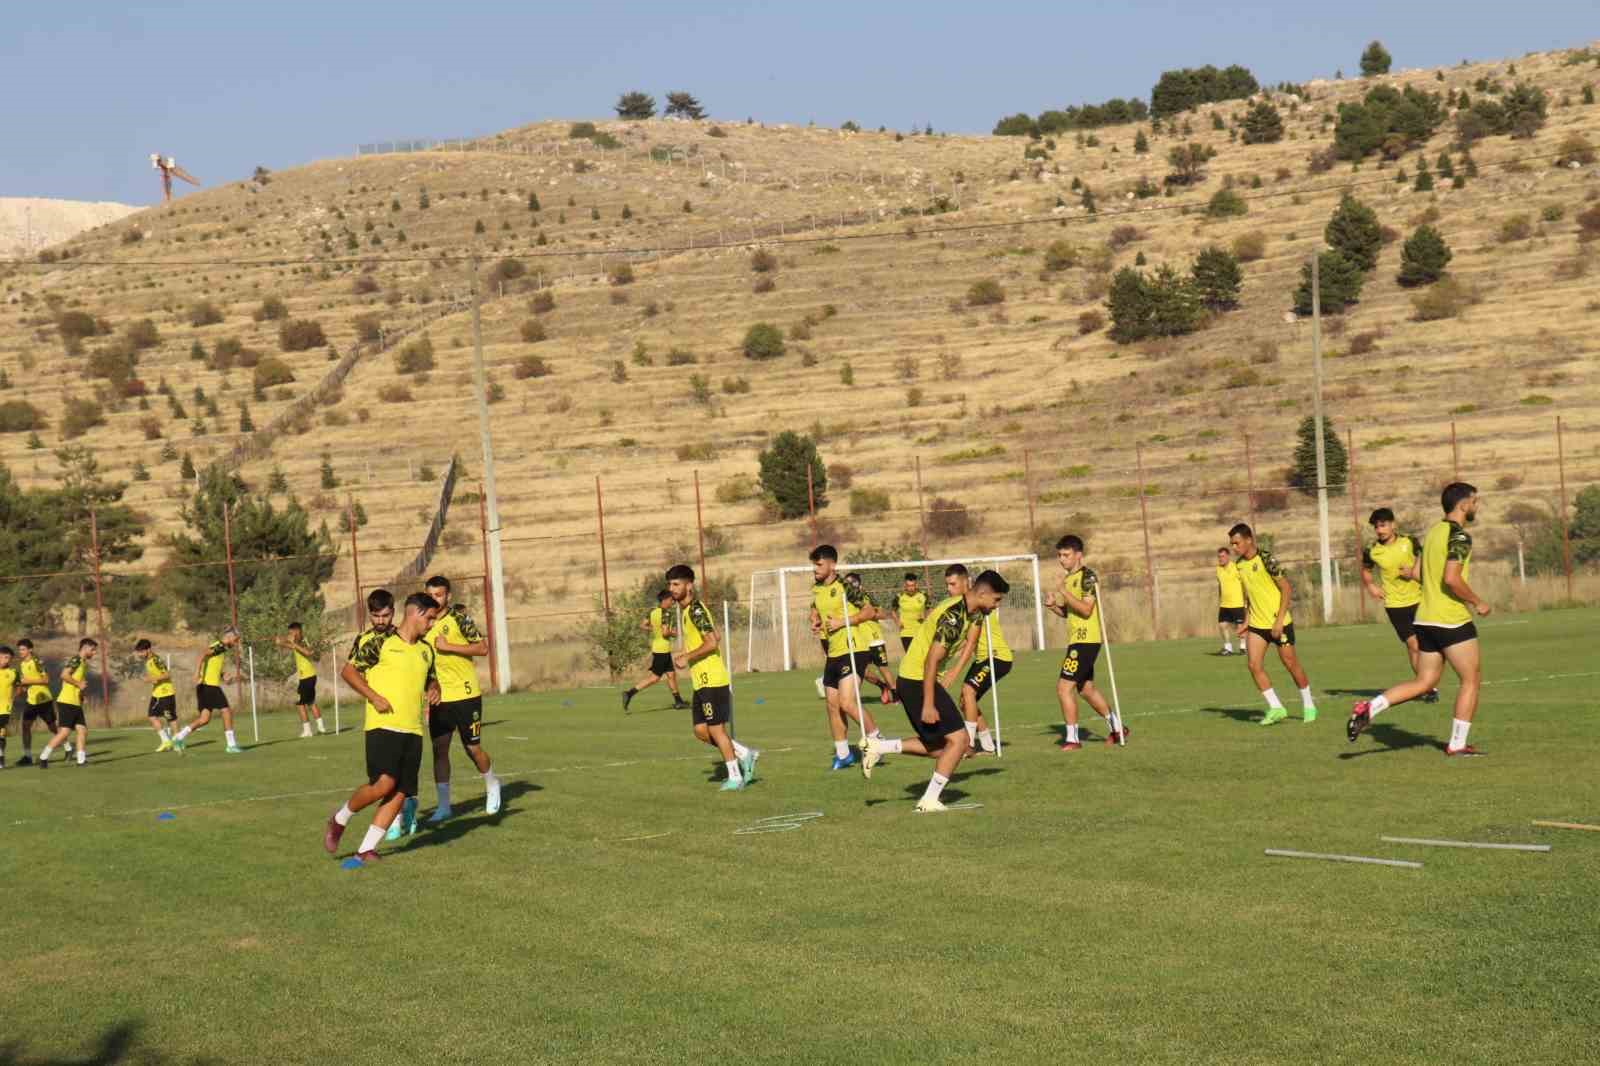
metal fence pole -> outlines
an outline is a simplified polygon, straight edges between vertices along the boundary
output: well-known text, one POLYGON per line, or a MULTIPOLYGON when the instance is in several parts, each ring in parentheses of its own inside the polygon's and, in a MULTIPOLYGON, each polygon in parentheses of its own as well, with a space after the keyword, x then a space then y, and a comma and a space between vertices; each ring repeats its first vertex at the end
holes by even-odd
POLYGON ((700 581, 708 583, 704 542, 704 534, 700 482, 697 468, 693 473, 695 496, 696 516, 700 571, 700 581))
POLYGON ((1568 602, 1573 600, 1573 575, 1570 539, 1570 528, 1567 509, 1567 492, 1565 478, 1563 430, 1562 417, 1556 416, 1556 435, 1558 454, 1559 487, 1561 496, 1560 511, 1562 530, 1563 554, 1563 564, 1566 580, 1568 602))
MULTIPOLYGON (((102 700, 108 726, 112 725, 109 689, 107 639, 105 623, 102 584, 101 557, 98 539, 96 515, 92 508, 89 513, 91 540, 91 554, 94 566, 93 575, 97 616, 97 624, 100 658, 100 677, 102 693, 102 700)), ((9 712, 9 707, 4 709, 9 712)))
POLYGON ((1364 583, 1361 579, 1363 558, 1362 533, 1359 517, 1358 492, 1355 470, 1355 450, 1353 444, 1353 430, 1347 428, 1347 469, 1348 493, 1350 498, 1352 522, 1355 536, 1354 547, 1356 570, 1355 588, 1358 607, 1358 617, 1363 623, 1366 619, 1366 592, 1364 583))
POLYGON ((1161 630, 1150 534, 1145 489, 1144 465, 1142 459, 1142 446, 1136 443, 1136 461, 1137 465, 1139 501, 1147 571, 1147 587, 1154 635, 1159 638, 1161 630))
POLYGON ((1247 507, 1249 522, 1253 531, 1257 528, 1256 507, 1256 499, 1253 486, 1253 460, 1249 433, 1244 433, 1244 440, 1247 478, 1247 507))
MULTIPOLYGON (((231 505, 224 504, 223 511, 225 551, 231 625, 237 634, 238 628, 238 619, 236 585, 231 540, 231 505)), ((235 645, 234 654, 236 669, 235 683, 237 700, 243 704, 243 660, 241 648, 243 634, 235 645)))
POLYGON ((611 616, 611 608, 605 538, 604 524, 603 501, 600 476, 595 477, 598 535, 600 551, 604 610, 608 620, 611 616))
POLYGON ((816 513, 813 467, 808 461, 807 472, 808 502, 810 522, 812 529, 812 535, 813 549, 819 544, 819 537, 816 513))
POLYGON ((355 628, 358 634, 364 629, 365 611, 363 592, 359 571, 359 554, 357 532, 352 496, 347 495, 347 504, 346 515, 350 531, 355 597, 354 613, 355 619, 355 628))
POLYGON ((1034 495, 1032 490, 1031 479, 1030 453, 1028 449, 1024 449, 1024 477, 1025 491, 1028 515, 1028 523, 1030 543, 1030 552, 1036 548, 1038 540, 1036 530, 1034 495))
POLYGON ((1460 457, 1456 423, 1453 419, 1450 424, 1452 460, 1452 481, 1460 481, 1460 457))
POLYGON ((924 501, 923 484, 920 466, 920 455, 914 455, 914 464, 919 517, 920 539, 919 547, 924 558, 928 556, 928 542, 926 512, 924 501))
POLYGON ((480 481, 479 501, 480 505, 480 539, 482 550, 484 573, 485 620, 489 631, 489 665, 491 676, 491 686, 497 693, 499 690, 497 645, 493 631, 495 624, 496 614, 494 610, 492 584, 488 576, 490 572, 487 513, 485 498, 480 481))

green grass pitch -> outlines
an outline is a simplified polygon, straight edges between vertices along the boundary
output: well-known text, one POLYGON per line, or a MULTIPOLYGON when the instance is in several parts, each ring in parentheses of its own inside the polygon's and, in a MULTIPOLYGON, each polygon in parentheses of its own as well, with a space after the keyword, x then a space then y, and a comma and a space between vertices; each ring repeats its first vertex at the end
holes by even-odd
MULTIPOLYGON (((856 771, 832 773, 821 705, 806 674, 739 676, 735 691, 738 735, 765 750, 757 782, 744 793, 718 794, 714 754, 691 740, 687 712, 667 710, 664 688, 649 690, 625 718, 613 691, 583 690, 490 700, 485 740, 507 782, 505 811, 484 817, 481 785, 456 749, 458 819, 416 837, 377 867, 348 871, 320 850, 321 825, 362 774, 361 733, 299 741, 291 714, 263 717, 261 745, 228 758, 215 723, 182 755, 155 755, 149 732, 99 732, 90 767, 17 768, 16 727, 0 785, 0 867, 11 905, 0 935, 5 992, 0 1063, 760 1062, 765 1063, 1568 1063, 1596 1060, 1600 955, 1595 949, 1600 834, 1533 829, 1533 818, 1600 823, 1598 611, 1491 618, 1483 629, 1487 684, 1473 740, 1486 759, 1446 760, 1451 680, 1442 703, 1391 710, 1354 746, 1343 737, 1350 700, 1402 676, 1404 656, 1386 625, 1305 631, 1299 645, 1322 706, 1320 721, 1259 728, 1260 702, 1239 659, 1217 658, 1209 641, 1132 645, 1114 649, 1131 744, 1055 750, 1054 655, 1027 656, 1001 688, 1005 758, 970 760, 945 796, 983 806, 934 818, 911 814, 932 763, 900 755, 864 782, 856 771), (1554 844, 1551 854, 1436 849, 1380 843, 1380 834, 1554 844), (1265 858, 1269 847, 1423 860, 1422 870, 1265 858), (799 810, 824 813, 791 832, 737 835, 756 820, 799 810)), ((890 735, 906 732, 903 711, 879 712, 890 735)), ((363 811, 344 840, 349 851, 369 820, 363 811)), ((424 764, 423 812, 434 797, 424 764)))

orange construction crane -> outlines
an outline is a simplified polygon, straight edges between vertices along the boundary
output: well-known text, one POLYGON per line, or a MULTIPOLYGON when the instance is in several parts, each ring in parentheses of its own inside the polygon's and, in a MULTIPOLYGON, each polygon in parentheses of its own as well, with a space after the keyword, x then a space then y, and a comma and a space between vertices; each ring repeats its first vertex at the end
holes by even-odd
POLYGON ((160 171, 163 191, 163 203, 170 203, 172 196, 172 178, 177 177, 198 187, 201 183, 176 163, 175 159, 171 157, 163 157, 158 152, 150 156, 152 167, 160 171))

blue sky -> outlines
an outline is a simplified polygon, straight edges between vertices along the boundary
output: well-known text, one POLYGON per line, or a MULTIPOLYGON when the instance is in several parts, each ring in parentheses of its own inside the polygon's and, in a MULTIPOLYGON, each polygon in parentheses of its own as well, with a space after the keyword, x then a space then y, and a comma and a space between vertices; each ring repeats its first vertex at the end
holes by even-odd
POLYGON ((539 119, 603 118, 622 89, 689 89, 720 119, 836 125, 850 118, 873 127, 932 123, 940 131, 987 132, 1002 114, 1147 92, 1162 69, 1242 62, 1265 83, 1353 72, 1366 41, 1381 37, 1400 66, 1430 66, 1583 44, 1596 30, 1592 6, 1577 0, 1443 3, 1352 0, 1324 6, 1239 0, 1213 5, 1177 2, 960 4, 763 3, 729 4, 602 2, 551 5, 520 3, 151 3, 118 8, 65 1, 10 7, 0 45, 0 80, 5 148, 0 154, 0 194, 149 203, 160 195, 148 154, 170 154, 208 184, 243 178, 259 163, 274 169, 350 153, 362 141, 486 134, 539 119))

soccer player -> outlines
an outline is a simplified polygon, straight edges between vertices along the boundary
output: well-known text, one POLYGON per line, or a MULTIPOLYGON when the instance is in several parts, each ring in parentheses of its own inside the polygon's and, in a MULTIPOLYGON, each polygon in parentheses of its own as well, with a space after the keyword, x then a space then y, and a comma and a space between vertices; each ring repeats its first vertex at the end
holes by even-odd
POLYGON ((1280 565, 1270 552, 1258 545, 1251 527, 1241 522, 1230 528, 1229 537, 1247 600, 1246 652, 1249 670, 1268 707, 1260 725, 1269 726, 1287 718, 1288 714, 1272 686, 1263 664, 1267 646, 1276 645, 1279 657, 1298 687, 1302 703, 1302 721, 1315 722, 1317 713, 1309 681, 1295 651, 1295 636, 1290 608, 1292 588, 1280 565))
POLYGON ((23 754, 17 766, 32 765, 31 750, 32 733, 35 721, 41 721, 47 738, 55 734, 57 720, 47 672, 35 652, 33 642, 25 637, 17 643, 19 680, 25 689, 22 729, 23 754))
MULTIPOLYGON (((990 674, 988 637, 981 619, 972 623, 977 642, 972 648, 973 661, 961 688, 961 709, 968 737, 968 755, 980 750, 986 753, 995 753, 996 746, 977 701, 1013 667, 1013 656, 1001 629, 998 611, 986 616, 994 639, 994 674, 990 674)), ((963 564, 955 563, 945 569, 947 596, 965 596, 969 585, 969 572, 963 564)), ((963 645, 962 654, 947 659, 939 680, 942 685, 947 685, 966 664, 965 653, 968 649, 963 645)))
POLYGON ((918 589, 918 576, 913 572, 906 572, 903 577, 903 588, 897 593, 891 615, 898 626, 903 652, 908 650, 917 633, 927 608, 927 594, 918 589))
POLYGON ((305 642, 303 628, 299 621, 288 624, 286 636, 274 638, 275 645, 291 650, 297 675, 297 696, 296 708, 302 724, 299 738, 309 738, 313 735, 311 719, 315 719, 317 733, 326 734, 325 726, 319 709, 316 703, 316 692, 318 680, 316 654, 305 642))
POLYGON ((1240 640, 1240 652, 1244 651, 1244 634, 1246 621, 1245 602, 1242 581, 1237 567, 1233 560, 1228 547, 1220 547, 1217 552, 1216 573, 1219 594, 1218 627, 1224 643, 1220 655, 1227 656, 1234 654, 1233 639, 1237 634, 1240 640))
POLYGON ((848 586, 837 572, 837 550, 830 544, 815 547, 809 556, 814 568, 813 606, 810 613, 811 631, 826 643, 827 654, 823 676, 827 717, 835 751, 830 769, 839 770, 855 764, 856 758, 848 746, 846 717, 864 725, 864 734, 870 736, 877 733, 877 726, 861 701, 858 680, 867 658, 859 627, 861 623, 877 617, 877 609, 860 585, 848 586))
POLYGON ((694 735, 702 742, 716 748, 724 761, 727 777, 720 791, 742 790, 753 780, 760 753, 729 736, 728 729, 732 714, 731 679, 720 651, 720 641, 709 610, 695 595, 695 573, 687 564, 677 564, 666 572, 667 585, 675 606, 681 610, 682 628, 682 650, 674 654, 674 667, 689 671, 692 685, 691 712, 694 735))
POLYGON ((185 742, 192 733, 210 722, 213 711, 220 711, 223 719, 226 754, 239 754, 241 750, 237 744, 233 723, 233 713, 222 685, 238 680, 236 675, 225 675, 226 654, 239 643, 240 635, 236 629, 229 627, 222 632, 217 640, 210 643, 196 667, 195 680, 197 715, 194 721, 180 729, 173 739, 173 748, 180 753, 185 752, 185 742))
POLYGON ((672 599, 668 590, 663 588, 658 593, 658 603, 641 622, 641 627, 651 635, 651 663, 646 677, 624 692, 622 696, 623 709, 627 711, 632 698, 639 692, 660 681, 665 681, 672 694, 674 708, 684 708, 689 705, 682 699, 673 665, 671 638, 676 635, 668 612, 671 608, 672 599))
POLYGON ((47 770, 50 756, 56 747, 74 737, 76 744, 76 765, 86 765, 86 750, 87 728, 82 703, 82 691, 85 686, 88 665, 98 647, 97 642, 91 638, 82 638, 77 654, 69 658, 59 674, 59 689, 55 698, 57 717, 57 731, 41 752, 38 766, 47 770))
MULTIPOLYGON (((881 622, 875 618, 861 622, 861 635, 857 643, 858 647, 864 641, 866 661, 861 677, 878 687, 881 704, 890 704, 897 698, 881 622)), ((870 596, 864 592, 859 573, 845 573, 842 578, 871 602, 870 596)))
POLYGON ((1064 572, 1060 601, 1051 595, 1044 606, 1068 622, 1068 644, 1058 678, 1057 695, 1065 726, 1064 738, 1059 746, 1061 751, 1077 751, 1082 745, 1079 737, 1077 696, 1081 694, 1095 712, 1108 722, 1107 745, 1123 741, 1131 734, 1094 683, 1095 666, 1103 643, 1098 597, 1098 579, 1093 570, 1084 565, 1084 542, 1076 534, 1065 534, 1056 543, 1058 562, 1064 572))
POLYGON ((1477 756, 1482 754, 1466 742, 1477 707, 1481 682, 1480 648, 1473 615, 1488 616, 1492 609, 1468 584, 1472 543, 1466 527, 1474 522, 1478 504, 1477 491, 1471 484, 1456 482, 1445 486, 1440 501, 1445 517, 1426 533, 1421 551, 1420 596, 1414 627, 1418 646, 1417 667, 1413 679, 1392 687, 1369 701, 1356 702, 1347 727, 1347 738, 1353 743, 1377 715, 1395 705, 1417 698, 1435 689, 1447 661, 1460 681, 1454 704, 1451 733, 1444 752, 1449 756, 1477 756))
POLYGON ((151 687, 151 695, 147 711, 149 721, 159 740, 157 753, 173 750, 172 728, 177 718, 175 691, 168 667, 154 650, 149 640, 141 638, 134 645, 134 652, 143 658, 143 668, 151 687))
MULTIPOLYGON (((1421 598, 1421 588, 1419 580, 1421 547, 1413 536, 1396 533, 1394 512, 1386 506, 1372 511, 1369 521, 1374 530, 1376 542, 1363 551, 1361 575, 1366 590, 1374 598, 1384 603, 1387 616, 1398 637, 1406 649, 1413 674, 1417 674, 1419 651, 1414 626, 1416 611, 1421 598), (1379 581, 1373 580, 1375 570, 1379 581)), ((1438 702, 1438 691, 1431 691, 1420 698, 1425 702, 1438 702)))
POLYGON ((976 643, 975 625, 998 607, 1009 586, 1000 574, 988 569, 980 574, 963 595, 946 598, 925 618, 899 666, 899 694, 915 737, 890 739, 869 735, 862 761, 863 775, 870 778, 872 770, 886 754, 905 753, 936 759, 935 770, 914 809, 916 813, 940 813, 947 809, 939 797, 968 749, 968 735, 961 713, 940 681, 939 667, 953 651, 959 659, 970 655, 976 643))
POLYGON ((450 751, 452 735, 459 735, 464 750, 483 779, 486 791, 486 814, 496 815, 501 807, 501 782, 492 770, 491 758, 481 745, 482 721, 482 695, 472 659, 489 655, 489 644, 462 603, 449 604, 451 584, 444 575, 434 575, 425 582, 425 592, 434 604, 436 616, 425 637, 436 653, 435 671, 440 690, 439 700, 428 717, 438 802, 429 823, 440 823, 451 816, 450 785, 450 751))
MULTIPOLYGON (((374 803, 379 805, 355 857, 365 864, 379 859, 376 849, 408 798, 416 795, 423 748, 423 714, 434 678, 435 652, 424 638, 436 609, 433 599, 420 591, 407 596, 398 625, 377 624, 361 635, 340 677, 366 700, 364 729, 368 781, 353 792, 348 800, 327 820, 322 844, 329 854, 336 852, 343 832, 354 813, 374 803)), ((393 618, 393 596, 381 588, 368 596, 370 614, 374 596, 381 592, 378 602, 387 604, 387 618, 393 618)))
POLYGON ((6 740, 19 676, 19 672, 13 665, 14 650, 8 646, 0 646, 0 769, 5 768, 6 740))

